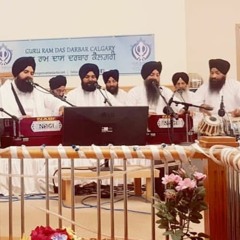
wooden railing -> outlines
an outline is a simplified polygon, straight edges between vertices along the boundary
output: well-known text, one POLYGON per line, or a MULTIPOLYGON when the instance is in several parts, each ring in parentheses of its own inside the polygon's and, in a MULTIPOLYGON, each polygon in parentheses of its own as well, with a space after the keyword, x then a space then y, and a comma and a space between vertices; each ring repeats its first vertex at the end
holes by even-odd
MULTIPOLYGON (((62 170, 62 160, 67 158, 70 162, 70 173, 67 177, 70 181, 70 207, 70 214, 67 218, 74 231, 76 227, 76 213, 74 197, 74 183, 77 179, 74 159, 96 159, 97 203, 96 209, 97 223, 97 229, 95 237, 100 240, 106 237, 110 239, 118 239, 115 232, 114 215, 114 198, 113 181, 116 175, 122 174, 124 186, 123 191, 124 204, 123 225, 123 235, 120 239, 129 239, 128 216, 128 208, 127 183, 128 177, 134 178, 137 174, 133 176, 125 160, 133 158, 149 159, 150 163, 148 167, 141 167, 133 171, 143 171, 147 169, 149 172, 151 195, 154 196, 154 177, 156 176, 154 160, 162 160, 166 165, 168 161, 185 162, 192 158, 199 158, 203 159, 207 178, 206 186, 207 190, 207 200, 209 205, 209 209, 205 215, 205 232, 210 235, 212 239, 224 240, 229 239, 238 239, 233 236, 239 236, 239 204, 239 182, 240 156, 238 148, 228 147, 211 148, 207 149, 203 148, 197 144, 193 144, 190 146, 181 146, 175 145, 169 146, 155 145, 136 147, 137 146, 101 147, 94 146, 86 147, 64 147, 60 146, 56 147, 11 147, 0 150, 1 162, 4 158, 8 159, 9 166, 5 176, 8 180, 9 201, 8 204, 8 215, 4 219, 9 221, 8 234, 2 235, 2 231, 0 228, 0 237, 7 237, 12 240, 16 236, 18 237, 27 232, 30 224, 26 219, 26 210, 24 192, 24 178, 33 176, 25 176, 24 171, 24 163, 23 159, 30 158, 33 162, 40 158, 44 159, 45 163, 45 188, 46 192, 44 213, 45 211, 45 225, 51 225, 51 219, 49 183, 51 179, 49 177, 49 161, 52 159, 58 159, 58 172, 55 178, 58 185, 58 212, 54 214, 58 219, 58 226, 62 227, 66 217, 63 212, 64 189, 62 182, 57 179, 67 179, 65 174, 62 170), (101 174, 100 159, 110 159, 110 169, 108 177, 110 184, 110 188, 111 224, 109 225, 110 233, 106 236, 102 231, 101 226, 102 226, 100 189, 102 176, 101 174), (14 224, 13 205, 16 196, 14 192, 13 181, 17 174, 12 172, 12 160, 18 158, 20 163, 18 178, 20 178, 20 192, 18 196, 20 203, 20 216, 18 221, 19 232, 16 233, 14 224), (122 173, 115 173, 114 168, 113 159, 123 159, 122 173), (227 154, 224 149, 228 149, 227 154)), ((154 199, 151 197, 151 235, 149 239, 156 240, 154 199)), ((39 219, 40 223, 44 219, 39 219)))

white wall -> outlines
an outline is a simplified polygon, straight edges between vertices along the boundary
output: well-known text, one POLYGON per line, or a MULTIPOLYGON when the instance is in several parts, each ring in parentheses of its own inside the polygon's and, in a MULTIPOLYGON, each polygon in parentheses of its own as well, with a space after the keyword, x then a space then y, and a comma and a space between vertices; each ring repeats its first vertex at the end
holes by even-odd
POLYGON ((186 0, 186 24, 187 33, 186 37, 187 41, 187 68, 188 72, 199 72, 207 81, 209 73, 208 61, 212 58, 223 58, 227 60, 231 63, 231 67, 227 77, 236 78, 237 74, 236 63, 236 48, 235 25, 240 22, 240 0, 186 0))
MULTIPOLYGON (((0 40, 40 39, 49 38, 81 37, 92 36, 105 36, 118 35, 141 34, 155 34, 155 51, 156 60, 160 60, 163 64, 162 79, 163 84, 170 83, 172 74, 177 71, 187 71, 186 60, 185 0, 129 0, 67 0, 34 0, 0 0, 1 18, 0 40)), ((134 85, 139 84, 142 80, 140 75, 133 75, 120 78, 120 85, 134 85)), ((79 77, 68 77, 70 87, 79 84, 79 77)), ((47 78, 42 79, 38 79, 43 85, 47 86, 48 82, 47 78)))
MULTIPOLYGON (((162 84, 171 84, 171 77, 174 72, 179 71, 196 72, 208 80, 208 60, 212 58, 225 58, 232 64, 228 76, 235 78, 237 73, 236 66, 236 50, 235 25, 240 22, 240 0, 234 0, 132 0, 67 0, 20 0, 0 0, 1 17, 0 40, 34 39, 97 36, 103 36, 137 34, 155 34, 156 60, 161 60, 163 65, 162 80, 162 84)), ((122 77, 120 81, 120 85, 134 85, 139 84, 142 80, 139 74, 131 76, 122 77)), ((76 86, 79 82, 78 77, 71 77, 69 80, 69 86, 76 86)), ((47 84, 48 78, 40 79, 42 84, 47 84)))

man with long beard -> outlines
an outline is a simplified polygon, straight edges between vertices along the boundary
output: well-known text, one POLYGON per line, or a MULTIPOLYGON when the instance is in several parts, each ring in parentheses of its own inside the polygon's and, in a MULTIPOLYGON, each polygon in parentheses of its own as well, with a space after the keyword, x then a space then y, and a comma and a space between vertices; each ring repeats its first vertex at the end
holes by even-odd
MULTIPOLYGON (((126 101, 128 105, 143 106, 149 106, 149 115, 156 114, 162 115, 166 113, 164 110, 167 104, 173 95, 173 92, 168 88, 164 86, 160 86, 160 75, 162 70, 162 66, 161 62, 151 61, 145 63, 142 67, 141 71, 141 75, 144 81, 141 85, 135 87, 129 90, 127 97, 127 101, 126 101)), ((179 112, 182 107, 176 106, 173 103, 171 106, 174 112, 179 112)))
POLYGON ((125 105, 126 98, 127 94, 123 89, 119 88, 119 71, 116 69, 113 70, 105 71, 102 76, 103 76, 103 80, 105 84, 106 88, 106 90, 112 94, 118 101, 125 105))
POLYGON ((224 106, 224 112, 229 113, 234 117, 240 116, 240 84, 237 80, 227 79, 227 74, 230 68, 230 64, 228 61, 221 59, 209 59, 209 67, 210 71, 209 82, 204 83, 195 93, 195 96, 193 100, 193 104, 200 105, 206 107, 210 106, 214 108, 211 112, 204 109, 199 110, 208 115, 219 115, 219 110, 221 110, 221 101, 224 106))
MULTIPOLYGON (((11 115, 13 115, 19 118, 34 117, 40 117, 48 115, 49 111, 53 112, 55 116, 63 114, 63 109, 64 103, 46 92, 46 93, 41 90, 35 89, 32 84, 35 71, 36 65, 35 61, 33 57, 20 57, 13 63, 12 68, 12 73, 14 77, 14 80, 7 80, 0 89, 1 93, 1 100, 2 108, 11 115)), ((5 118, 9 118, 9 115, 2 113, 1 117, 5 118)))
POLYGON ((96 89, 100 87, 97 82, 97 81, 99 77, 99 69, 97 65, 91 63, 87 63, 80 67, 79 72, 79 76, 81 80, 81 85, 74 89, 68 92, 67 97, 68 101, 71 103, 76 106, 109 106, 110 104, 114 106, 118 106, 121 105, 113 96, 112 94, 102 89, 96 89))
MULTIPOLYGON (((141 70, 141 75, 144 81, 141 85, 135 87, 128 91, 127 102, 130 105, 145 106, 149 106, 149 115, 155 115, 153 114, 161 115, 166 114, 170 115, 169 112, 164 112, 167 106, 166 102, 169 103, 169 101, 173 96, 173 92, 169 88, 164 86, 160 86, 160 75, 162 70, 162 66, 161 62, 153 61, 144 63, 141 70)), ((157 168, 160 170, 160 174, 158 178, 155 178, 155 192, 162 198, 164 198, 163 194, 164 192, 164 186, 161 182, 161 178, 164 176, 164 172, 163 168, 157 168)), ((175 106, 175 104, 171 104, 172 110, 176 113, 182 113, 183 110, 181 110, 183 106, 175 106)), ((150 163, 144 159, 140 159, 136 162, 142 166, 150 163)), ((162 161, 155 161, 155 164, 162 164, 162 161)), ((174 97, 174 100, 180 101, 180 100, 174 97)), ((170 140, 172 136, 170 133, 170 140)), ((171 173, 171 168, 169 170, 171 173)))

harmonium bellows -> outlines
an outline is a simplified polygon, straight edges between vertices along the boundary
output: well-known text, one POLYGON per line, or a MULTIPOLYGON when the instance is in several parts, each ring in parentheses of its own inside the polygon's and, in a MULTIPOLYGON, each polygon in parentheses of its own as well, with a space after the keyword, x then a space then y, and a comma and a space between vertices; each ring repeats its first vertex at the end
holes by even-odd
POLYGON ((63 122, 62 117, 37 117, 33 118, 26 118, 15 120, 10 118, 0 119, 2 131, 1 132, 1 146, 2 148, 10 146, 19 146, 23 145, 30 146, 39 146, 44 144, 54 146, 58 145, 62 142, 63 122))
POLYGON ((189 142, 194 142, 196 138, 197 138, 196 133, 193 132, 193 120, 191 116, 187 115, 182 115, 177 118, 173 118, 169 116, 165 115, 151 115, 148 120, 147 143, 148 144, 159 144, 163 143, 170 144, 179 144, 189 142))

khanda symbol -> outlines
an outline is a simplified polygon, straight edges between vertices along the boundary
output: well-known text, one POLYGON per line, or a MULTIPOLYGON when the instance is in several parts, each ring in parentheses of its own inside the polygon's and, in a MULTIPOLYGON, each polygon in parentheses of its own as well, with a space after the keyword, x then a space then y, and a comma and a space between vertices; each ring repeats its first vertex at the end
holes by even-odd
POLYGON ((144 61, 148 58, 151 52, 151 48, 150 45, 145 43, 141 40, 140 41, 133 45, 132 49, 132 53, 133 57, 137 60, 144 61))
POLYGON ((8 49, 3 43, 1 47, 0 45, 0 65, 5 65, 9 63, 11 61, 12 57, 12 51, 9 49, 8 49))

